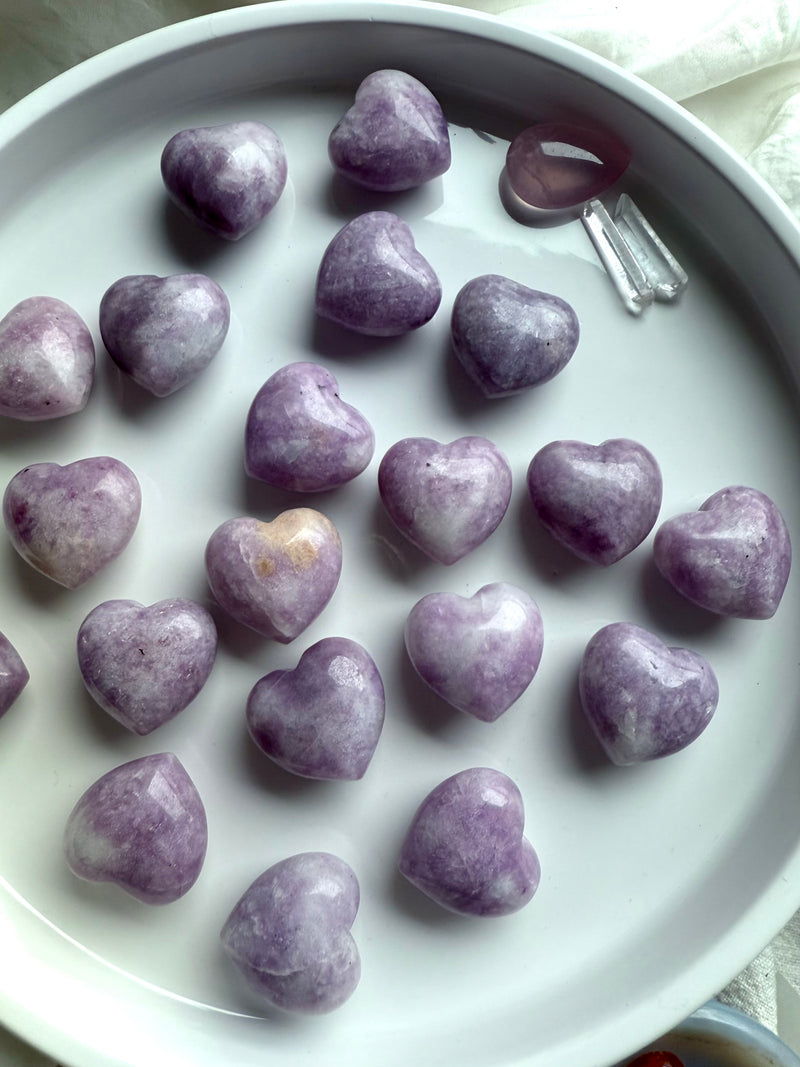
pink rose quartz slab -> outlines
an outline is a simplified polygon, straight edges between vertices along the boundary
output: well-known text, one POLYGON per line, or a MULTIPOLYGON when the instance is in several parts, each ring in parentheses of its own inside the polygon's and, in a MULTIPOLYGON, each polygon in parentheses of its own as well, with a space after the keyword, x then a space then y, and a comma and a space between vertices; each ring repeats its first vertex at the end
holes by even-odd
POLYGON ((95 346, 89 327, 73 308, 61 300, 47 296, 34 296, 19 302, 0 321, 0 415, 24 421, 49 420, 76 413, 85 409, 93 386, 95 373, 95 346))
POLYGON ((340 398, 337 379, 325 367, 309 362, 295 362, 280 368, 260 388, 249 409, 245 431, 245 469, 249 475, 275 487, 301 492, 317 492, 339 487, 362 473, 372 459, 375 446, 375 435, 371 425, 357 409, 340 398))
POLYGON ((402 335, 421 327, 431 320, 439 307, 442 296, 441 283, 433 267, 417 249, 412 231, 408 224, 395 214, 385 211, 371 211, 360 215, 347 224, 334 236, 324 253, 317 276, 315 306, 319 316, 361 334, 385 337, 402 335))
POLYGON ((286 155, 282 141, 272 128, 260 121, 242 120, 215 125, 184 129, 171 136, 161 155, 161 176, 170 197, 184 213, 214 235, 229 241, 237 241, 256 228, 272 210, 283 192, 288 174, 286 155))
POLYGON ((715 614, 762 621, 772 617, 778 608, 790 575, 792 552, 789 530, 779 508, 765 493, 751 487, 734 485, 720 490, 707 499, 698 510, 666 520, 658 529, 653 545, 654 559, 659 571, 675 589, 693 603, 715 614))
POLYGON ((643 542, 655 525, 661 507, 663 487, 661 470, 653 454, 637 441, 616 437, 598 445, 572 440, 553 441, 538 451, 528 467, 527 486, 536 515, 554 539, 585 562, 608 566, 620 560, 643 542))
POLYGON ((410 882, 442 907, 464 915, 486 917, 510 915, 528 904, 538 888, 541 872, 538 855, 524 834, 524 805, 518 786, 501 771, 486 767, 474 767, 454 774, 435 787, 423 801, 412 820, 400 853, 399 870, 410 882))
POLYGON ((336 527, 325 515, 309 507, 285 510, 269 523, 249 516, 227 520, 213 532, 206 546, 205 561, 209 584, 218 603, 236 621, 279 643, 290 643, 317 618, 331 598, 338 584, 342 565, 342 543, 336 527))
POLYGON ((100 456, 79 460, 64 466, 55 463, 39 463, 23 468, 9 482, 3 498, 3 518, 13 546, 31 566, 57 583, 70 589, 81 586, 120 555, 134 535, 141 513, 141 490, 137 478, 127 465, 113 457, 100 456))
POLYGON ((110 286, 101 299, 99 314, 100 331, 106 348, 115 364, 139 385, 157 397, 165 397, 186 386, 204 370, 222 347, 230 325, 230 306, 227 296, 218 284, 205 274, 185 273, 162 277, 155 275, 132 275, 121 278, 110 286))
POLYGON ((30 678, 29 672, 20 654, 5 634, 0 633, 0 718, 4 715, 15 702, 23 691, 30 678))
POLYGON ((662 758, 684 749, 706 729, 716 709, 719 697, 718 681, 710 665, 699 653, 680 647, 667 647, 659 637, 634 624, 619 621, 601 628, 587 643, 579 668, 579 691, 584 712, 604 750, 615 765, 626 765, 662 758))
POLYGON ((202 605, 185 598, 171 598, 146 606, 132 600, 111 600, 101 603, 88 614, 78 630, 77 643, 78 664, 86 687, 99 706, 124 726, 138 735, 147 735, 184 710, 200 692, 211 673, 217 650, 217 632, 212 616, 202 605))
POLYGON ((361 960, 351 929, 359 909, 360 887, 353 869, 336 855, 323 852, 304 852, 279 861, 259 875, 234 906, 221 931, 221 943, 228 958, 257 996, 269 1005, 291 1013, 326 1014, 342 1006, 355 991, 361 976, 361 960))
POLYGON ((525 591, 507 582, 496 582, 484 586, 469 598, 446 592, 429 593, 414 605, 405 623, 404 635, 407 652, 415 669, 424 682, 447 703, 485 722, 493 722, 517 701, 533 680, 541 660, 544 636, 542 617, 537 605, 525 591))
POLYGON ((431 559, 449 565, 455 563, 483 543, 495 530, 505 515, 510 501, 512 485, 511 468, 504 454, 489 439, 471 434, 445 444, 425 437, 404 438, 391 446, 381 461, 378 473, 379 494, 389 516, 403 535, 431 559))
POLYGON ((247 700, 246 717, 249 733, 258 747, 284 770, 307 778, 359 780, 363 777, 373 756, 383 728, 386 702, 384 686, 375 662, 363 646, 347 637, 323 638, 306 650, 294 670, 278 669, 264 676, 255 684, 247 700))
POLYGON ((78 878, 95 882, 110 882, 144 903, 152 905, 169 904, 184 896, 195 883, 203 867, 208 843, 207 819, 202 801, 192 780, 180 760, 172 753, 166 752, 140 757, 108 771, 84 792, 68 817, 64 835, 64 851, 68 866, 78 878))
POLYGON ((367 76, 358 87, 353 104, 332 130, 328 143, 329 158, 337 172, 360 186, 376 191, 391 192, 411 189, 441 175, 451 166, 451 150, 447 122, 440 105, 430 90, 417 79, 402 71, 384 68, 367 76))

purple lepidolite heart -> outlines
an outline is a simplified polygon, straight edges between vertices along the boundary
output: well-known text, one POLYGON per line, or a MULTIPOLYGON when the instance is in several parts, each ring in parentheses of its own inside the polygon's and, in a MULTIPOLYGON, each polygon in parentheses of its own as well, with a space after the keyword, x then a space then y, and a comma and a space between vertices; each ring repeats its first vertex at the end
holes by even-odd
POLYGON ((146 735, 177 715, 193 701, 207 681, 214 663, 217 647, 217 632, 211 615, 199 604, 184 598, 173 598, 147 606, 131 600, 109 600, 93 609, 80 626, 77 639, 77 657, 84 683, 96 702, 114 718, 136 734, 146 735))
POLYGON ((141 757, 119 766, 103 775, 78 800, 67 821, 64 838, 65 859, 75 875, 89 881, 114 883, 140 901, 154 905, 167 904, 180 898, 195 884, 204 863, 208 837, 205 810, 194 783, 178 758, 170 752, 141 757))
POLYGON ((444 173, 451 164, 451 150, 447 124, 440 105, 428 88, 411 75, 398 70, 384 69, 372 73, 362 81, 357 90, 354 103, 333 129, 328 142, 329 158, 338 172, 361 186, 377 191, 398 191, 413 188, 444 173))
POLYGON ((274 207, 283 192, 287 178, 287 164, 284 146, 274 130, 259 121, 246 120, 181 130, 169 140, 161 155, 161 177, 171 198, 186 214, 215 235, 235 242, 254 229, 274 207))
POLYGON ((406 438, 393 445, 382 458, 378 473, 379 493, 385 509, 396 526, 411 542, 432 559, 445 564, 453 564, 486 540, 496 529, 506 512, 510 500, 512 484, 511 469, 505 456, 492 442, 480 436, 466 436, 445 444, 426 438, 406 438))
POLYGON ((245 433, 245 468, 249 475, 279 488, 305 492, 329 490, 350 481, 366 468, 373 456, 375 444, 373 429, 361 413, 341 400, 337 381, 329 371, 314 363, 296 362, 282 367, 266 381, 254 398, 248 414, 245 433))
POLYGON ((572 307, 560 297, 532 289, 512 279, 497 275, 483 275, 468 282, 457 294, 451 314, 451 336, 454 352, 466 372, 488 398, 511 395, 544 383, 555 377, 570 361, 578 344, 580 332, 579 321, 572 307))
POLYGON ((508 915, 520 909, 531 900, 540 882, 540 865, 536 852, 524 834, 524 806, 518 787, 506 774, 491 768, 477 767, 459 772, 439 784, 424 800, 415 814, 401 850, 399 869, 409 881, 443 907, 462 914, 485 917, 508 915))
POLYGON ((660 525, 654 540, 654 559, 658 569, 677 591, 694 603, 716 614, 752 619, 768 619, 774 615, 782 598, 791 568, 791 540, 785 520, 774 502, 761 491, 743 486, 730 486, 715 493, 704 502, 698 511, 674 517, 660 525))
POLYGON ((338 584, 342 563, 341 541, 335 525, 320 512, 306 507, 281 512, 271 523, 247 517, 228 520, 215 530, 207 544, 205 558, 210 587, 220 606, 237 621, 278 642, 289 643, 310 625, 328 603, 338 584))
POLYGON ((342 228, 333 238, 323 256, 316 281, 316 310, 318 315, 361 334, 376 336, 397 336, 421 327, 431 319, 439 307, 442 294, 441 284, 431 265, 417 250, 411 228, 396 215, 383 211, 374 211, 360 215, 342 228))
POLYGON ((533 457, 527 472, 527 485, 536 514, 549 533, 560 543, 581 559, 604 566, 612 564, 631 552, 647 537, 656 522, 662 502, 662 476, 655 458, 643 445, 629 439, 610 439, 597 446, 574 440, 555 441, 545 446, 533 457))
POLYGON ((178 274, 165 277, 150 275, 125 276, 114 283, 102 297, 99 313, 99 325, 105 346, 117 366, 141 386, 156 396, 165 397, 185 386, 200 374, 220 350, 229 329, 230 307, 226 295, 217 283, 204 274, 178 274))
POLYGON ((287 771, 309 778, 358 780, 363 777, 372 758, 382 730, 385 712, 385 695, 383 683, 375 662, 361 645, 345 637, 324 638, 305 651, 295 669, 272 671, 257 682, 249 695, 246 712, 248 729, 257 746, 287 771))
POLYGON ((0 632, 0 717, 5 714, 19 696, 29 681, 29 672, 17 650, 5 635, 0 632))
POLYGON ((405 625, 405 644, 410 660, 423 681, 449 704, 485 722, 495 721, 519 698, 532 681, 539 667, 543 645, 543 623, 538 607, 526 592, 505 581, 484 586, 469 598, 443 592, 427 594, 412 608, 405 625))
POLYGON ((79 460, 64 466, 53 463, 38 463, 22 469, 9 482, 3 498, 3 517, 14 548, 34 568, 61 585, 73 589, 83 584, 120 555, 131 539, 138 523, 141 509, 141 490, 135 475, 124 463, 111 457, 102 456, 79 460))
POLYGON ((81 317, 63 301, 48 296, 38 296, 25 299, 13 307, 0 322, 0 414, 20 420, 31 421, 52 419, 81 411, 86 405, 93 385, 95 372, 95 350, 91 332, 81 317))
POLYGON ((266 869, 248 888, 232 910, 220 933, 225 953, 254 992, 267 1003, 286 1011, 310 1014, 325 1014, 341 1006, 355 991, 361 976, 360 956, 351 932, 361 899, 357 877, 348 864, 331 853, 309 852, 291 856, 266 869))
POLYGON ((605 626, 592 637, 585 649, 579 671, 579 687, 581 702, 587 717, 606 753, 615 764, 624 765, 660 758, 682 750, 699 736, 709 723, 717 706, 719 694, 717 680, 711 667, 701 655, 685 648, 668 647, 655 635, 633 624, 621 622, 605 626))

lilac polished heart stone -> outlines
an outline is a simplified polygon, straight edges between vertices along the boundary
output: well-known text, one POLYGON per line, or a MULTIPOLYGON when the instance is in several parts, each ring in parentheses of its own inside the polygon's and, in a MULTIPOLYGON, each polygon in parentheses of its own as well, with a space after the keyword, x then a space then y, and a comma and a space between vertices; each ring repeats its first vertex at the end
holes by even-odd
POLYGON ((616 137, 597 128, 590 129, 568 123, 541 123, 527 128, 514 138, 509 147, 506 160, 506 170, 512 189, 525 204, 545 210, 561 210, 579 205, 599 196, 613 185, 627 169, 631 159, 630 150, 616 137))
POLYGON ((409 658, 423 681, 438 695, 454 707, 486 722, 495 721, 517 700, 531 683, 539 667, 543 646, 543 624, 539 608, 526 592, 507 582, 486 584, 469 598, 443 592, 427 594, 414 605, 406 621, 404 635, 409 658))
POLYGON ((138 523, 141 509, 141 490, 135 475, 124 463, 111 457, 101 456, 79 460, 63 466, 53 463, 36 463, 21 470, 9 482, 3 498, 3 517, 14 548, 32 567, 61 585, 73 590, 83 584, 120 555, 131 539, 138 523))
POLYGON ((359 907, 360 891, 356 875, 347 863, 331 853, 307 852, 288 857, 267 869, 251 884, 234 907, 220 932, 223 950, 253 991, 268 1004, 289 1012, 323 1015, 339 1007, 354 993, 360 979, 361 965, 358 949, 350 931, 359 907))
POLYGON ((161 158, 162 179, 171 198, 186 214, 216 236, 233 241, 238 240, 255 228, 273 209, 285 187, 288 171, 284 146, 274 130, 261 122, 245 120, 204 127, 185 129, 175 134, 165 146, 161 158))
POLYGON ((207 681, 214 663, 217 647, 217 631, 211 615, 199 604, 184 598, 173 598, 145 606, 133 600, 109 600, 99 605, 88 614, 79 628, 77 640, 78 663, 86 687, 97 703, 116 720, 136 734, 146 735, 177 715, 193 701, 207 681))
POLYGON ((335 525, 320 512, 307 508, 285 510, 270 523, 246 516, 229 520, 216 529, 208 541, 205 557, 207 574, 211 589, 220 606, 237 621, 263 635, 282 643, 289 643, 310 625, 328 603, 338 584, 342 563, 341 541, 335 525))
POLYGON ((341 400, 337 380, 327 369, 313 363, 297 362, 282 367, 266 381, 254 398, 248 414, 245 433, 245 466, 247 474, 278 488, 307 492, 333 489, 353 479, 367 467, 374 453, 375 439, 372 427, 357 409, 341 400))
POLYGON ((507 277, 491 274, 477 277, 465 284, 456 296, 451 315, 451 335, 454 351, 463 368, 489 399, 514 394, 549 381, 565 368, 575 352, 580 336, 579 322, 573 307, 560 297, 535 290, 507 277))
POLYGON ((0 717, 6 713, 20 695, 27 684, 30 677, 28 670, 18 652, 6 636, 0 632, 0 717))
POLYGON ((187 273, 161 277, 154 275, 134 275, 121 278, 108 289, 102 298, 99 311, 99 325, 104 344, 117 366, 141 386, 159 398, 168 396, 196 378, 220 350, 229 329, 230 309, 227 297, 219 285, 204 274, 187 273))
POLYGON ((717 706, 719 694, 717 679, 710 665, 700 654, 684 648, 668 647, 655 635, 633 624, 622 622, 604 626, 589 641, 583 655, 579 672, 580 699, 587 718, 608 756, 615 764, 626 765, 664 757, 682 750, 699 736, 709 723, 717 706))
POLYGON ((260 679, 252 689, 247 702, 246 715, 249 733, 259 748, 284 769, 307 778, 357 780, 363 777, 372 758, 383 728, 385 709, 385 694, 382 680, 374 660, 360 644, 347 638, 333 637, 320 640, 305 651, 295 670, 275 670, 260 679))
POLYGON ((546 529, 558 542, 584 561, 609 566, 634 550, 649 534, 656 522, 662 502, 662 478, 659 466, 652 453, 636 441, 621 438, 608 440, 597 446, 574 440, 554 441, 545 446, 533 457, 527 472, 527 484, 535 512, 546 529))
POLYGON ((95 366, 95 350, 91 332, 81 317, 63 301, 48 296, 39 296, 26 299, 15 305, 0 322, 0 414, 23 421, 37 421, 57 418, 81 411, 86 405, 94 382, 95 366))
POLYGON ((540 882, 540 863, 535 851, 524 834, 524 806, 518 787, 507 775, 495 769, 477 767, 462 771, 448 778, 431 791, 415 814, 401 850, 398 869, 410 882, 446 909, 462 914, 485 917, 507 915, 519 910, 531 900, 540 882))
POLYGON ((375 191, 398 191, 413 188, 444 173, 451 164, 451 150, 447 123, 440 105, 428 88, 410 74, 397 70, 385 69, 369 74, 358 87, 353 105, 339 121, 330 134, 328 148, 330 160, 338 172, 359 185, 375 191))
POLYGON ((698 511, 674 517, 661 524, 654 541, 654 559, 658 569, 677 591, 694 603, 716 614, 751 619, 768 619, 774 615, 782 598, 790 574, 792 553, 789 531, 781 513, 773 501, 761 491, 746 486, 730 486, 715 493, 704 502, 698 511))
POLYGON ((183 896, 196 882, 204 862, 208 839, 206 814, 195 785, 180 761, 173 753, 159 753, 138 758, 117 767, 100 777, 78 800, 67 821, 64 838, 64 850, 67 864, 77 877, 94 882, 111 882, 142 902, 153 905, 167 904, 183 896))
POLYGON ((347 224, 335 235, 323 255, 316 282, 316 311, 318 315, 361 334, 376 336, 398 336, 420 327, 431 319, 439 307, 442 294, 441 283, 428 261, 417 251, 410 227, 396 215, 385 211, 375 211, 362 214, 347 224))
POLYGON ((378 479, 380 497, 389 516, 405 537, 432 559, 445 564, 453 564, 485 541, 496 529, 508 508, 512 485, 511 469, 505 456, 492 442, 481 436, 466 436, 445 444, 426 438, 405 438, 387 450, 379 466, 378 479))

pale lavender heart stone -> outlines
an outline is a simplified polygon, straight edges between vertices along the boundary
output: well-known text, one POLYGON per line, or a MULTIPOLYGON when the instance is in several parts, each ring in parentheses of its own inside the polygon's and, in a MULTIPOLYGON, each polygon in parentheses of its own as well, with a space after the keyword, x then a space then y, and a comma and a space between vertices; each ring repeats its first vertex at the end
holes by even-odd
POLYGON ((495 721, 518 699, 531 683, 539 667, 543 646, 543 624, 538 606, 525 591, 507 582, 486 584, 469 598, 446 592, 429 593, 415 604, 406 621, 404 633, 406 649, 413 666, 424 682, 439 696, 454 707, 486 722, 495 721))
POLYGON ((23 421, 47 420, 79 412, 86 406, 94 382, 95 366, 95 347, 89 328, 75 310, 61 300, 46 296, 29 297, 15 305, 0 322, 0 414, 23 421))
POLYGON ((330 600, 338 584, 342 563, 341 540, 334 524, 325 516, 314 509, 298 508, 282 512, 270 523, 247 516, 228 520, 215 530, 207 544, 205 558, 208 581, 218 603, 231 617, 261 634, 282 643, 289 643, 313 622, 330 600))
POLYGON ((462 914, 484 917, 503 916, 518 911, 532 899, 540 880, 540 864, 536 852, 524 834, 524 806, 519 789, 507 775, 495 769, 476 767, 459 772, 439 784, 424 800, 415 814, 401 850, 398 869, 410 882, 444 908, 462 914))
POLYGON ((592 637, 585 649, 579 671, 580 699, 589 722, 610 759, 617 765, 627 765, 668 756, 685 748, 699 736, 711 721, 719 699, 718 682, 710 665, 700 654, 684 648, 668 647, 655 635, 634 624, 620 622, 605 626, 592 637))
POLYGON ((456 296, 451 315, 451 336, 454 352, 463 368, 489 399, 515 394, 549 381, 565 368, 576 350, 580 335, 579 319, 571 305, 558 296, 532 289, 515 280, 499 275, 490 274, 477 277, 465 284, 456 296))
POLYGON ((396 215, 383 211, 373 211, 360 215, 342 228, 334 237, 324 253, 317 277, 315 306, 318 315, 361 334, 376 336, 398 336, 420 327, 431 319, 439 307, 442 295, 441 283, 432 267, 417 249, 410 227, 396 215))
POLYGON ((664 522, 658 529, 654 542, 654 559, 658 569, 677 591, 697 605, 719 615, 762 620, 773 617, 780 603, 790 574, 792 554, 790 535, 785 520, 775 503, 761 491, 746 486, 730 486, 716 492, 703 503, 698 511, 677 516, 664 522))
POLYGON ((217 631, 210 613, 198 603, 185 598, 172 598, 146 606, 132 600, 111 600, 101 603, 88 614, 79 628, 77 639, 77 658, 85 685, 96 702, 115 719, 136 734, 146 735, 174 717, 192 702, 206 683, 214 663, 217 649, 217 631))
POLYGON ((385 694, 382 680, 374 660, 360 644, 347 638, 333 637, 320 640, 305 651, 294 670, 275 670, 260 679, 252 689, 247 701, 246 716, 249 733, 259 748, 284 769, 307 778, 357 780, 363 777, 372 758, 382 731, 385 713, 385 694))
POLYGON ((338 1008, 354 993, 361 976, 360 956, 351 932, 360 902, 360 888, 355 874, 346 862, 328 852, 307 852, 291 856, 271 866, 252 883, 234 907, 220 932, 224 951, 250 987, 265 1003, 291 1013, 324 1014, 338 1008))
POLYGON ((141 491, 136 475, 122 462, 107 455, 79 460, 64 466, 53 463, 39 463, 24 468, 11 479, 3 497, 3 517, 13 546, 30 565, 59 584, 73 590, 83 584, 120 555, 131 539, 138 523, 141 509, 141 491))
POLYGON ((389 516, 405 537, 432 559, 448 565, 455 563, 484 542, 496 529, 506 512, 511 497, 512 473, 506 457, 492 442, 481 436, 466 436, 444 444, 432 439, 419 437, 402 439, 388 450, 380 463, 378 474, 379 495, 389 516))
POLYGON ((285 150, 279 137, 269 126, 256 121, 244 120, 203 127, 184 129, 175 134, 166 145, 161 156, 162 179, 171 198, 187 215, 218 237, 235 241, 252 231, 272 210, 283 192, 288 174, 285 150))
POLYGON ((554 441, 545 446, 533 457, 527 472, 528 489, 537 516, 549 533, 561 544, 584 561, 606 566, 613 564, 635 549, 647 536, 655 525, 662 503, 662 477, 658 463, 650 451, 636 441, 621 438, 608 440, 599 445, 571 440, 554 441))
POLYGON ((204 863, 208 837, 205 810, 194 783, 178 758, 173 753, 160 753, 141 757, 119 766, 103 775, 81 796, 67 820, 64 837, 64 850, 67 864, 76 876, 88 881, 113 883, 140 901, 153 905, 167 904, 183 896, 196 882, 204 863))
POLYGON ((438 101, 425 85, 407 73, 397 70, 385 69, 369 74, 358 87, 353 105, 339 121, 330 134, 328 148, 330 160, 338 172, 359 185, 375 191, 398 191, 413 188, 444 173, 451 164, 451 150, 447 123, 438 101))
POLYGON ((186 273, 162 277, 154 275, 132 275, 121 278, 108 289, 102 298, 99 311, 99 325, 104 344, 116 365, 141 386, 159 398, 168 396, 195 379, 208 365, 221 348, 230 325, 230 306, 226 295, 218 284, 204 274, 186 273))
POLYGON ((29 672, 17 650, 6 636, 0 632, 0 717, 5 714, 18 698, 29 681, 29 672))
POLYGON ((256 395, 249 410, 245 432, 245 468, 249 475, 278 488, 307 492, 333 489, 353 479, 367 467, 374 453, 375 439, 371 425, 356 408, 341 400, 337 379, 326 369, 313 363, 297 362, 282 367, 267 380, 256 395))

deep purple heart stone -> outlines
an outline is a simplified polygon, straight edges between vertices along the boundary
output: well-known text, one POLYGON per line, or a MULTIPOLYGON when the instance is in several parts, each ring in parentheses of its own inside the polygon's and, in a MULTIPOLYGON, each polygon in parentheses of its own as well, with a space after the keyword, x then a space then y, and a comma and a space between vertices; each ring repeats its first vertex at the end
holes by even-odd
POLYGON ((170 197, 186 214, 216 236, 233 241, 238 240, 251 231, 269 214, 281 196, 287 179, 287 164, 284 146, 274 130, 259 121, 243 120, 213 126, 184 129, 175 134, 166 145, 161 155, 161 175, 170 197))
POLYGON ((461 365, 489 399, 515 394, 551 380, 567 365, 576 350, 580 332, 579 321, 572 307, 560 297, 532 289, 512 279, 498 275, 483 275, 469 281, 456 296, 451 317, 451 335, 454 351, 461 365))
POLYGON ((79 799, 67 821, 64 838, 65 858, 70 869, 80 878, 95 882, 112 882, 143 903, 158 905, 170 903, 184 895, 196 882, 204 862, 208 839, 206 814, 195 785, 178 758, 171 753, 159 753, 138 758, 115 768, 98 779, 79 799))
POLYGON ((220 932, 225 953, 253 991, 268 1004, 290 1012, 323 1015, 341 1006, 355 991, 361 976, 360 954, 350 931, 359 907, 360 891, 356 875, 346 862, 329 853, 307 851, 277 862, 255 879, 234 907, 220 932))
POLYGON ((133 600, 109 600, 93 609, 80 626, 77 639, 77 657, 84 683, 96 702, 114 718, 136 734, 146 735, 177 715, 193 701, 207 681, 214 663, 217 647, 217 631, 211 615, 199 604, 183 597, 160 601, 147 607, 133 600))
POLYGON ((280 368, 261 387, 251 404, 245 429, 245 467, 248 475, 279 488, 303 492, 330 490, 350 481, 366 468, 374 453, 375 439, 372 427, 358 410, 340 399, 338 383, 330 371, 313 363, 295 362, 280 368))
POLYGON ((417 250, 410 226, 396 215, 385 211, 374 211, 362 214, 347 224, 335 235, 323 255, 316 282, 316 310, 318 315, 361 334, 376 336, 397 336, 421 327, 433 317, 441 301, 441 284, 431 265, 417 250))
POLYGON ((761 491, 743 486, 730 486, 715 493, 704 502, 698 511, 674 517, 661 524, 654 540, 654 560, 660 572, 678 592, 697 605, 720 615, 762 620, 771 618, 777 610, 789 578, 792 554, 789 531, 781 513, 773 501, 761 491))
POLYGON ((385 509, 401 533, 429 557, 444 564, 453 564, 485 541, 498 526, 508 508, 512 485, 511 469, 505 456, 492 442, 480 436, 467 436, 445 444, 426 438, 407 438, 398 442, 387 451, 380 464, 378 474, 379 492, 385 509))
POLYGON ((161 277, 153 275, 126 276, 114 283, 105 293, 100 303, 99 324, 105 346, 117 366, 141 386, 159 398, 168 396, 196 378, 220 350, 229 329, 230 307, 226 295, 217 283, 204 274, 188 273, 161 277))
POLYGON ((505 582, 487 584, 469 598, 443 592, 428 594, 414 605, 405 624, 405 644, 410 659, 420 677, 439 696, 453 706, 485 722, 495 721, 519 698, 532 681, 539 667, 543 645, 543 623, 538 607, 525 591, 505 582))
POLYGON ((29 673, 21 657, 16 649, 5 635, 0 632, 0 717, 5 714, 19 696, 29 681, 29 673))
POLYGON ((36 570, 69 589, 77 588, 118 557, 130 541, 138 523, 141 509, 141 490, 135 475, 123 462, 103 456, 79 460, 65 466, 52 463, 33 464, 17 473, 8 484, 3 499, 3 517, 14 548, 36 570))
POLYGON ((425 799, 415 814, 401 850, 398 869, 410 882, 446 909, 463 914, 483 917, 508 915, 520 909, 531 900, 539 884, 541 867, 536 853, 524 834, 524 806, 518 787, 506 774, 490 768, 476 767, 455 774, 438 785, 425 799))
POLYGON ((598 128, 590 128, 564 123, 544 123, 528 127, 515 137, 507 151, 506 172, 513 191, 526 205, 541 209, 558 211, 581 204, 599 196, 613 185, 628 167, 631 157, 629 149, 616 137, 598 128))
POLYGON ((605 626, 592 637, 585 649, 579 671, 580 699, 586 715, 606 753, 615 764, 624 765, 660 758, 682 750, 699 736, 708 725, 716 708, 719 694, 717 680, 711 667, 701 655, 685 648, 667 647, 657 636, 633 624, 621 622, 605 626))
POLYGON ((537 516, 547 530, 557 541, 582 560, 607 567, 631 552, 645 539, 655 525, 662 503, 662 476, 655 458, 644 446, 630 439, 610 439, 597 446, 573 440, 554 441, 545 446, 533 457, 527 472, 528 489, 537 516))
POLYGON ((411 75, 398 70, 387 69, 374 72, 362 81, 356 93, 354 103, 331 132, 328 144, 329 158, 338 172, 361 186, 377 191, 398 191, 413 188, 442 174, 450 167, 451 153, 447 124, 440 105, 428 88, 411 75))

